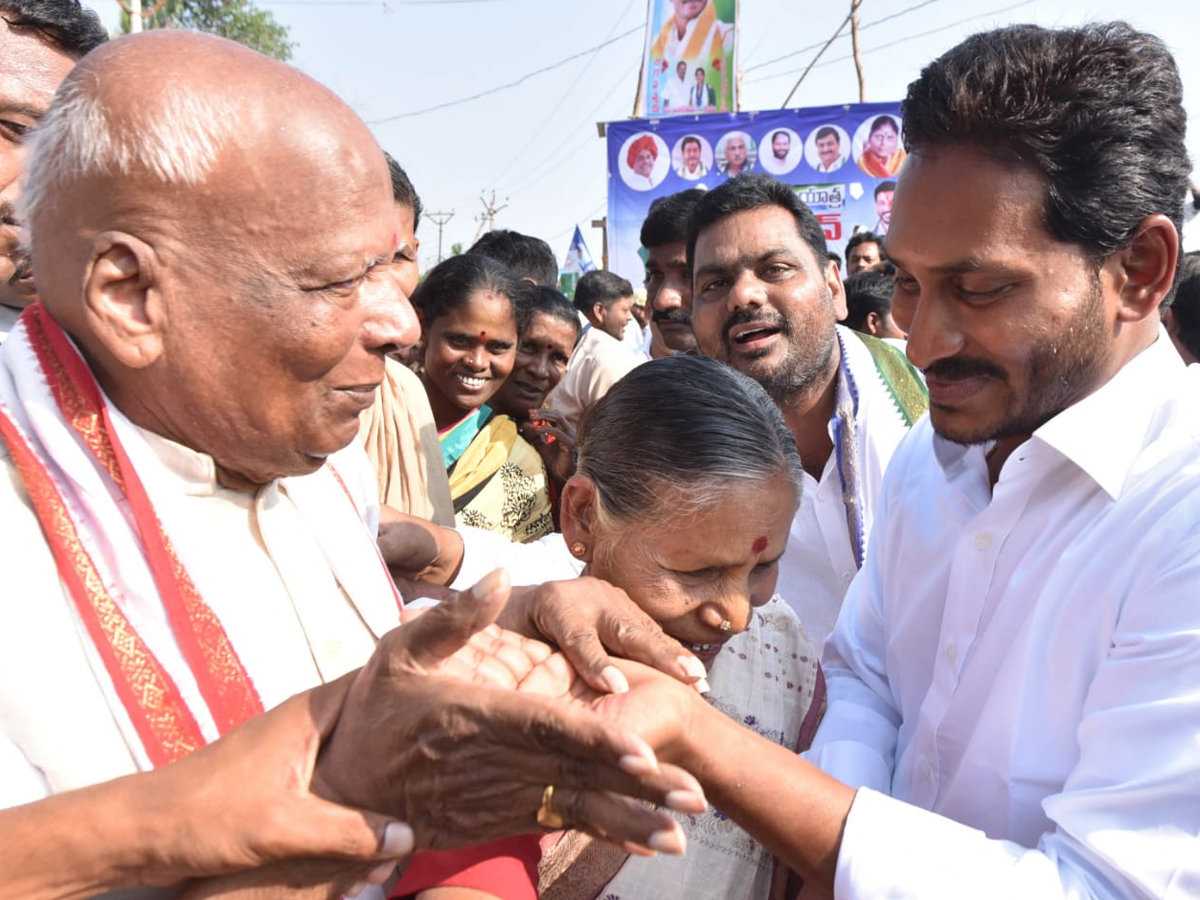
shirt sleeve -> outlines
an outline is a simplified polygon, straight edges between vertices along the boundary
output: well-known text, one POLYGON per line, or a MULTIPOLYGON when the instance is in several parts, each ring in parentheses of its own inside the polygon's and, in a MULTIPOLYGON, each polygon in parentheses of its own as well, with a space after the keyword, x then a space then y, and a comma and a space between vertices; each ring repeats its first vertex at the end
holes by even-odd
POLYGON ((878 897, 948 900, 964 896, 1048 900, 1087 898, 1094 900, 1183 900, 1200 896, 1200 690, 1200 608, 1196 601, 1196 585, 1200 583, 1200 540, 1190 515, 1158 528, 1153 543, 1160 552, 1145 554, 1144 577, 1132 587, 1112 628, 1111 648, 1093 676, 1077 731, 1079 757, 1061 786, 1040 801, 1050 825, 1031 846, 995 839, 976 829, 869 789, 859 790, 846 823, 837 864, 835 890, 837 900, 878 897))

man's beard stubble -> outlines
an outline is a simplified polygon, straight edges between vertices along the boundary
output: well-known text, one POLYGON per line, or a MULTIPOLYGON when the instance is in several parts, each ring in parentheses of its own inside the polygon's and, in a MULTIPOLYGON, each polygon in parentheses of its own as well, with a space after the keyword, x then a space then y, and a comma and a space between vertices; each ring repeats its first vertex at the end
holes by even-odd
MULTIPOLYGON (((1044 338, 1031 345, 1025 367, 1024 379, 1026 396, 1014 396, 998 422, 991 424, 981 422, 977 429, 953 433, 938 425, 935 407, 931 413, 931 422, 939 436, 959 444, 970 445, 1029 435, 1097 387, 1096 379, 1105 359, 1103 348, 1105 337, 1102 289, 1098 275, 1093 277, 1087 297, 1057 337, 1044 338)), ((924 370, 926 375, 946 380, 953 380, 981 375, 1009 384, 1009 378, 1003 369, 987 360, 968 357, 952 357, 938 361, 924 370)))

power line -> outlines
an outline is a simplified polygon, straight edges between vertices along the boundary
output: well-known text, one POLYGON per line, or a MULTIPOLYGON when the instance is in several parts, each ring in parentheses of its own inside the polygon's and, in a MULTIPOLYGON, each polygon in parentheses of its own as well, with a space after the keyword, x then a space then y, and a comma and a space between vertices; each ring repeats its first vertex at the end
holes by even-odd
MULTIPOLYGON (((869 54, 956 27, 965 23, 1033 4, 1037 0, 1022 0, 1022 2, 991 10, 893 41, 863 51, 864 56, 869 54)), ((789 71, 750 80, 745 83, 759 83, 793 74, 796 70, 789 71)), ((820 63, 818 67, 824 67, 853 58, 851 54, 820 63)))
MULTIPOLYGON (((570 152, 563 152, 561 148, 554 149, 539 163, 531 169, 533 176, 520 178, 506 189, 511 193, 519 193, 535 181, 543 179, 547 175, 557 170, 570 161, 575 152, 597 138, 591 126, 594 126, 596 113, 613 98, 616 86, 605 92, 601 99, 584 118, 581 124, 570 130, 576 133, 581 127, 589 126, 583 136, 583 140, 572 146, 570 152), (557 156, 558 160, 552 165, 546 168, 546 163, 557 156)), ((623 72, 617 75, 617 84, 624 82, 629 76, 623 72)), ((636 66, 641 67, 640 56, 636 66)))
MULTIPOLYGON (((562 93, 558 101, 547 115, 541 125, 533 131, 528 140, 514 156, 508 165, 495 177, 494 182, 498 183, 508 174, 521 158, 524 153, 541 135, 553 119, 555 115, 587 72, 597 57, 594 53, 572 82, 562 93)), ((609 40, 621 22, 637 0, 631 0, 614 22, 604 40, 609 40)))
POLYGON ((470 96, 405 113, 401 113, 375 120, 369 120, 367 124, 378 125, 406 118, 410 118, 430 112, 463 104, 519 85, 531 78, 558 68, 575 59, 597 51, 642 30, 645 26, 639 25, 616 37, 574 54, 557 62, 526 74, 514 81, 482 91, 470 96))
MULTIPOLYGON (((864 31, 868 29, 903 16, 927 6, 940 1, 941 0, 925 0, 920 3, 861 26, 860 31, 864 31)), ((818 42, 764 62, 747 67, 742 72, 747 73, 802 54, 822 46, 821 42, 818 42)))

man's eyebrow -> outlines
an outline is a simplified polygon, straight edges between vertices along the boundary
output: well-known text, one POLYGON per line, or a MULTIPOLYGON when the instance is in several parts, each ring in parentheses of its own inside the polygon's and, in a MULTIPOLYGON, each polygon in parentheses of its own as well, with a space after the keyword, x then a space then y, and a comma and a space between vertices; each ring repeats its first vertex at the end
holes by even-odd
POLYGON ((733 266, 747 267, 761 263, 777 256, 794 256, 793 251, 786 247, 775 247, 766 249, 751 257, 745 256, 723 262, 713 263, 700 267, 694 271, 695 278, 703 275, 721 272, 733 266))
POLYGON ((11 115, 11 114, 22 115, 37 119, 41 119, 46 113, 48 109, 44 106, 33 106, 21 103, 9 103, 7 104, 0 104, 0 113, 11 115))

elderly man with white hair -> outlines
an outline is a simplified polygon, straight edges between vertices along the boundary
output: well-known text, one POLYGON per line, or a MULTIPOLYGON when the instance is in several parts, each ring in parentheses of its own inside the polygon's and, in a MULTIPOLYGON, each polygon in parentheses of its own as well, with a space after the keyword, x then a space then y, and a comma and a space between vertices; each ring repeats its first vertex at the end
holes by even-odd
MULTIPOLYGON (((488 625, 495 617, 530 632, 533 617, 554 630, 540 590, 509 601, 507 582, 497 575, 398 630, 402 604, 372 538, 379 512, 372 475, 355 440, 360 413, 373 402, 387 354, 416 338, 416 322, 391 270, 398 226, 384 157, 366 127, 339 99, 297 71, 217 37, 158 31, 110 43, 83 60, 59 90, 30 157, 26 201, 41 302, 26 310, 0 353, 0 616, 0 854, 5 870, 0 897, 72 897, 224 874, 237 885, 306 887, 333 897, 363 880, 382 882, 412 849, 453 847, 567 822, 645 847, 680 852, 680 831, 670 818, 620 795, 698 809, 703 795, 690 775, 659 764, 643 740, 585 710, 513 690, 552 651, 544 645, 488 625)), ((683 674, 677 645, 644 629, 643 655, 683 674)), ((588 682, 615 687, 601 650, 575 654, 588 682)))

